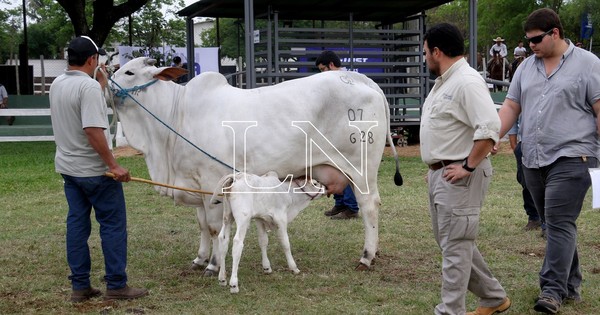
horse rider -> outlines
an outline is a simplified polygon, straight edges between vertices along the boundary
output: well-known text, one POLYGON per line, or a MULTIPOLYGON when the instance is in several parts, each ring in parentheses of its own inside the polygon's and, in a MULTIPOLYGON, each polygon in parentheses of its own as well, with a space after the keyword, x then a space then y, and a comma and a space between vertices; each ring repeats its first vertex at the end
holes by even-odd
POLYGON ((508 52, 507 47, 504 43, 504 39, 500 37, 496 37, 498 38, 494 39, 495 43, 490 49, 489 54, 491 58, 487 65, 489 66, 493 58, 495 53, 499 54, 501 56, 506 67, 508 69, 509 65, 507 60, 506 59, 508 52))
POLYGON ((516 69, 517 65, 523 60, 527 57, 527 50, 524 46, 524 44, 522 40, 518 40, 518 45, 519 46, 515 47, 513 55, 514 56, 514 60, 512 64, 512 69, 516 69))

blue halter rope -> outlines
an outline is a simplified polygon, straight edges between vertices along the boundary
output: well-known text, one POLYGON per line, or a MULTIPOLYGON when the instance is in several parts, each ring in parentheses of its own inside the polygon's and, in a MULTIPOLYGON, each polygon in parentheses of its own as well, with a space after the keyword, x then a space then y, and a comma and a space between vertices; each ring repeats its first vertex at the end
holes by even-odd
POLYGON ((122 101, 128 96, 132 97, 129 94, 129 92, 133 92, 134 94, 143 89, 150 86, 158 81, 158 79, 156 79, 142 85, 138 85, 131 88, 126 89, 122 88, 111 78, 110 80, 116 85, 120 88, 120 90, 112 89, 115 96, 120 97, 122 101))
POLYGON ((170 126, 163 121, 134 98, 129 92, 136 92, 149 86, 157 82, 159 80, 154 80, 142 85, 136 86, 126 89, 123 88, 111 78, 108 79, 121 90, 111 88, 115 96, 119 97, 123 100, 127 97, 129 97, 143 109, 149 114, 166 127, 182 139, 191 145, 196 149, 203 153, 215 161, 226 167, 235 171, 239 172, 237 169, 229 165, 212 155, 200 148, 182 135, 175 130, 170 126))

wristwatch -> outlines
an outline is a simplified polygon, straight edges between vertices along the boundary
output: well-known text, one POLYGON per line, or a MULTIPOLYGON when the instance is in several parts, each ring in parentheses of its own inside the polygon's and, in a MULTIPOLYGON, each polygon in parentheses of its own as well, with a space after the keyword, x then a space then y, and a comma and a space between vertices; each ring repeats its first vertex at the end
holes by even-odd
POLYGON ((462 167, 469 172, 473 172, 475 169, 476 168, 472 168, 468 166, 468 157, 464 159, 462 167))

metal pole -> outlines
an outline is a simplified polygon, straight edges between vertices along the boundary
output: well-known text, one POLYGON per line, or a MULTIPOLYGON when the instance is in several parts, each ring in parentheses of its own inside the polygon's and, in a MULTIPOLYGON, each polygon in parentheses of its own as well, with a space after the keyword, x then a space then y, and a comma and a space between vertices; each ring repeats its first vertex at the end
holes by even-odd
MULTIPOLYGON (((475 69, 477 69, 477 0, 470 0, 469 3, 469 44, 470 42, 469 49, 469 64, 475 69)), ((486 67, 483 64, 482 67, 486 67)))
POLYGON ((244 0, 245 10, 245 38, 246 80, 246 88, 253 88, 256 86, 255 77, 254 54, 254 23, 253 0, 244 0))
POLYGON ((353 31, 353 12, 349 13, 349 34, 350 62, 350 69, 354 71, 354 50, 353 31))
POLYGON ((195 46, 194 39, 194 31, 193 18, 189 18, 186 20, 187 34, 187 38, 186 40, 187 44, 186 51, 187 55, 188 81, 192 79, 195 75, 195 65, 194 44, 195 46))

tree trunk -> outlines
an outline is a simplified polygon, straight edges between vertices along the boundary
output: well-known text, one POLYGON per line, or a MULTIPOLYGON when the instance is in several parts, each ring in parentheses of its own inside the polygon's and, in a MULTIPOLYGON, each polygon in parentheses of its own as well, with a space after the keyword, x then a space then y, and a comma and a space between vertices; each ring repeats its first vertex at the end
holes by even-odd
POLYGON ((92 28, 88 24, 85 12, 86 0, 56 0, 65 10, 71 20, 74 30, 76 36, 86 35, 93 39, 98 46, 102 46, 109 34, 112 28, 120 19, 128 16, 135 12, 147 3, 150 0, 130 0, 115 7, 113 0, 96 0, 92 2, 93 13, 92 28))

